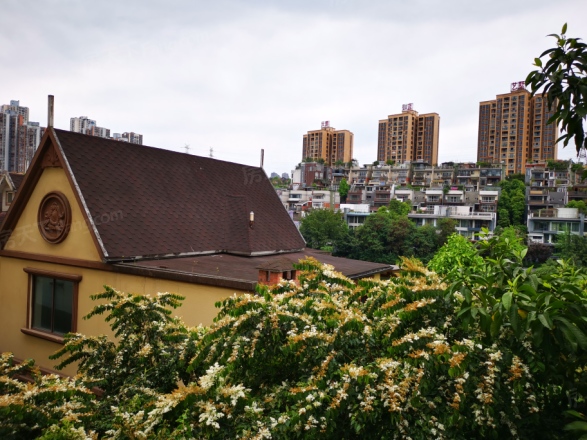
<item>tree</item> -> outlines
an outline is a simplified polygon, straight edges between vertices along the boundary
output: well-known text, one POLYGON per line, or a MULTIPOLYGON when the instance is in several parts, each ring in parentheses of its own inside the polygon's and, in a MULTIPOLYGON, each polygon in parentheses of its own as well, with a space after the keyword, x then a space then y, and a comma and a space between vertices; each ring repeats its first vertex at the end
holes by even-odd
POLYGON ((584 275, 563 264, 550 279, 538 279, 517 266, 518 258, 509 251, 507 241, 486 245, 495 252, 474 271, 463 265, 454 275, 467 283, 449 291, 439 277, 411 259, 402 260, 402 277, 380 282, 372 279, 354 282, 312 259, 300 262, 300 285, 287 280, 274 287, 261 286, 255 294, 234 295, 218 304, 219 314, 210 329, 189 328, 168 316, 168 307, 162 307, 161 297, 175 304, 166 294, 151 297, 105 293, 91 315, 93 320, 103 313, 113 328, 138 329, 120 334, 119 340, 78 336, 66 338, 62 357, 82 353, 96 368, 83 370, 74 380, 50 376, 50 385, 14 383, 15 370, 34 369, 31 362, 16 368, 9 354, 0 357, 0 433, 3 438, 99 438, 118 439, 143 438, 180 438, 365 439, 397 438, 428 439, 562 438, 563 412, 569 405, 569 390, 582 397, 585 376, 584 321, 572 315, 585 316, 584 275), (110 391, 98 399, 84 385, 100 382, 110 391), (161 390, 158 381, 171 384, 173 378, 182 378, 169 392, 161 390), (118 362, 99 355, 115 345, 118 362), (168 373, 152 383, 150 369, 168 373), (160 364, 152 351, 169 358, 160 364), (102 350, 90 360, 90 347, 102 350), (577 325, 571 331, 564 319, 577 325), (109 381, 121 382, 121 386, 109 386, 109 381), (542 339, 533 338, 542 328, 542 339), (491 330, 488 336, 485 325, 489 321, 491 330))
POLYGON ((587 267, 587 237, 573 234, 568 230, 563 233, 556 236, 555 250, 558 257, 571 262, 578 267, 587 267))
POLYGON ((502 189, 498 203, 498 225, 503 227, 520 225, 524 225, 525 223, 524 215, 526 207, 525 194, 525 186, 522 180, 515 177, 513 178, 509 178, 500 182, 499 185, 502 189))
POLYGON ((442 247, 447 241, 450 236, 455 233, 457 224, 458 224, 457 220, 449 218, 442 218, 437 220, 438 238, 438 248, 442 247))
POLYGON ((457 276, 452 273, 460 271, 464 267, 468 267, 472 271, 480 269, 483 264, 483 260, 478 254, 477 250, 473 244, 463 236, 455 233, 448 237, 446 244, 441 247, 428 264, 429 269, 448 279, 453 279, 457 276))
POLYGON ((543 52, 534 64, 539 69, 530 72, 526 79, 526 84, 530 86, 533 95, 543 88, 543 95, 547 94, 548 106, 555 111, 547 123, 558 123, 564 132, 557 141, 562 141, 565 147, 574 138, 577 154, 581 148, 587 148, 587 143, 583 124, 587 116, 587 45, 578 38, 570 38, 566 37, 567 23, 562 28, 560 35, 556 34, 549 35, 557 39, 557 46, 543 52), (547 63, 543 64, 542 57, 548 57, 547 63))
POLYGON ((346 202, 347 197, 350 186, 347 181, 344 177, 340 182, 339 187, 339 191, 341 202, 342 203, 346 202))
POLYGON ((528 250, 525 257, 523 261, 525 266, 539 266, 547 262, 551 258, 553 251, 552 246, 547 244, 541 243, 528 243, 528 250))
POLYGON ((402 201, 395 199, 391 199, 388 205, 388 209, 392 216, 396 217, 407 216, 411 212, 412 208, 411 202, 407 201, 402 201))
POLYGON ((566 206, 566 207, 573 208, 577 208, 579 213, 586 214, 587 214, 587 205, 584 200, 571 200, 566 206))
POLYGON ((330 209, 314 209, 308 213, 301 221, 300 228, 300 232, 306 241, 309 248, 320 249, 329 246, 333 246, 335 242, 345 235, 348 228, 344 220, 342 213, 334 211, 330 209))
POLYGON ((357 159, 353 158, 352 160, 347 163, 346 162, 346 167, 350 168, 357 167, 359 164, 357 159))

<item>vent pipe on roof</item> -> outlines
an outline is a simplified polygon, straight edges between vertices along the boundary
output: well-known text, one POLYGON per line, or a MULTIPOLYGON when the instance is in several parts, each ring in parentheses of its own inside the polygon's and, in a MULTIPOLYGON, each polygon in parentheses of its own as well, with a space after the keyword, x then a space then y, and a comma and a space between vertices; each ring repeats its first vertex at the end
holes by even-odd
POLYGON ((53 127, 54 123, 54 96, 52 95, 48 95, 48 118, 47 127, 53 127))
POLYGON ((260 166, 262 169, 264 166, 264 149, 261 149, 261 153, 260 166))

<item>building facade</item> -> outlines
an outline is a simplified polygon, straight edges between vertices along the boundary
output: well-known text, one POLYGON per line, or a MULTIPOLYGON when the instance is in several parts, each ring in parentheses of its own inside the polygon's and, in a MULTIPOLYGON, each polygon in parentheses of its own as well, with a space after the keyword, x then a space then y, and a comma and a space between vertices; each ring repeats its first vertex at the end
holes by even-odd
POLYGON ((316 160, 322 159, 326 165, 333 166, 338 163, 344 162, 345 163, 351 162, 353 157, 353 147, 354 137, 353 133, 347 130, 337 130, 333 127, 331 127, 329 121, 322 122, 321 130, 308 131, 303 137, 303 149, 302 160, 309 158, 316 160))
POLYGON ((95 120, 91 120, 86 116, 76 117, 70 118, 70 131, 104 138, 110 138, 110 129, 102 127, 98 127, 95 120))
POLYGON ((547 99, 541 95, 533 96, 526 90, 524 82, 512 83, 510 93, 497 95, 495 100, 479 102, 479 120, 477 162, 502 163, 505 167, 507 174, 521 173, 525 172, 526 163, 538 161, 557 160, 557 146, 555 142, 558 134, 556 124, 546 124, 552 114, 547 105, 547 99))
POLYGON ((0 170, 10 171, 24 173, 27 169, 40 142, 44 129, 38 122, 33 122, 29 121, 29 108, 21 106, 19 101, 13 100, 8 104, 0 106, 0 170))
POLYGON ((432 164, 437 164, 438 157, 439 124, 440 118, 437 113, 418 114, 413 108, 411 103, 403 106, 402 113, 390 115, 385 119, 379 121, 377 160, 381 162, 391 161, 399 163, 422 161, 432 164))
POLYGON ((98 137, 131 143, 139 145, 143 145, 143 135, 135 132, 113 133, 111 137, 111 130, 107 128, 97 126, 96 121, 90 119, 86 116, 76 117, 70 118, 70 131, 98 137))

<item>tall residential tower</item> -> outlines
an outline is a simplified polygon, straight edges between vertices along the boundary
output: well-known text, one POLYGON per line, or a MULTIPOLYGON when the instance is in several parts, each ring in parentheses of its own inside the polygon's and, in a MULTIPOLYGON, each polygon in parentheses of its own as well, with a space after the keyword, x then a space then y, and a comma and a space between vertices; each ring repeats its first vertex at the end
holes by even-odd
POLYGON ((303 137, 303 150, 302 159, 310 158, 314 160, 323 159, 326 165, 333 166, 339 161, 347 163, 352 161, 353 155, 353 133, 347 130, 335 130, 335 128, 330 126, 329 121, 323 121, 320 130, 309 131, 303 137))
POLYGON ((495 100, 479 102, 479 120, 477 162, 502 163, 505 167, 507 174, 524 173, 527 162, 553 160, 557 159, 557 146, 555 142, 557 138, 558 132, 556 124, 546 124, 553 113, 548 107, 546 96, 538 95, 532 97, 529 91, 525 89, 525 85, 523 81, 512 83, 510 93, 497 95, 495 100))
POLYGON ((40 142, 44 129, 39 123, 29 121, 29 108, 21 106, 19 101, 11 99, 10 104, 0 105, 0 170, 10 171, 24 173, 28 167, 40 142))
POLYGON ((389 160, 399 163, 421 161, 435 165, 438 161, 439 117, 437 113, 418 114, 413 108, 413 104, 405 104, 402 108, 402 113, 390 115, 385 119, 379 121, 377 160, 384 163, 389 160))

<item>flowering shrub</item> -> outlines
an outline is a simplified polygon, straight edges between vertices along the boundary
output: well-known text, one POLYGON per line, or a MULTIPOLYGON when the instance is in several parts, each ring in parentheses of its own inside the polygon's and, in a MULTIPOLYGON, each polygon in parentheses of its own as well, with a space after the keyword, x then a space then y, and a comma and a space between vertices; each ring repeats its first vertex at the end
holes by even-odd
MULTIPOLYGON (((531 332, 517 334, 504 320, 494 337, 488 337, 481 320, 469 318, 466 295, 456 290, 449 294, 443 281, 415 260, 403 259, 403 276, 386 281, 364 280, 355 282, 310 258, 301 262, 300 286, 286 280, 273 287, 259 287, 257 294, 235 295, 218 304, 220 312, 210 329, 191 329, 170 317, 168 307, 178 306, 181 297, 165 294, 154 297, 126 295, 110 289, 95 298, 110 301, 97 307, 89 316, 104 313, 116 332, 117 341, 72 334, 56 357, 65 357, 61 365, 79 361, 80 375, 73 380, 60 380, 64 387, 88 391, 86 387, 99 385, 105 395, 85 403, 93 406, 92 414, 71 407, 65 418, 56 413, 38 425, 45 436, 63 429, 74 439, 74 430, 113 439, 167 438, 246 439, 339 438, 456 439, 485 438, 563 438, 560 414, 549 415, 554 403, 567 398, 559 381, 546 382, 536 373, 539 357, 531 332)), ((1 385, 0 399, 17 399, 24 394, 20 388, 1 385)), ((8 408, 0 401, 0 425, 24 409, 8 408)), ((13 423, 10 432, 16 439, 23 431, 13 423)))

